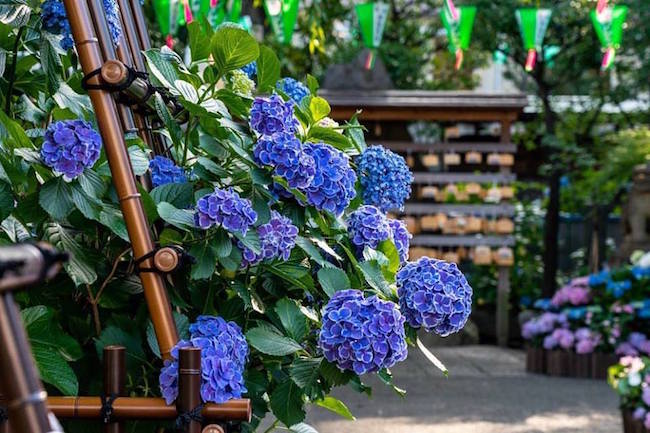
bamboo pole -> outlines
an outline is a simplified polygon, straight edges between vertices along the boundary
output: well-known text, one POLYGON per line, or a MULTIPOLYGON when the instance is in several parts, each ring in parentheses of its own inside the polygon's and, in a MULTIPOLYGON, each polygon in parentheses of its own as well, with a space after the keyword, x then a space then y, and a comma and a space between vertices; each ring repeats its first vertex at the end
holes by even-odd
MULTIPOLYGON (((176 403, 179 413, 184 414, 189 413, 201 405, 200 385, 201 387, 201 349, 193 347, 179 348, 179 368, 178 381, 179 391, 178 398, 176 403)), ((184 427, 185 433, 201 433, 202 426, 200 421, 190 419, 184 427)))
MULTIPOLYGON (((126 365, 126 352, 125 347, 121 346, 110 345, 103 348, 104 382, 104 394, 105 398, 109 399, 113 396, 119 397, 125 395, 126 365)), ((125 431, 123 423, 119 422, 110 422, 103 426, 103 433, 122 433, 125 431)))
MULTIPOLYGON (((110 93, 106 91, 93 89, 88 91, 96 116, 118 197, 135 257, 139 258, 152 251, 154 246, 136 184, 119 119, 116 114, 117 107, 110 93)), ((142 272, 140 276, 161 354, 167 360, 170 356, 170 351, 179 339, 165 288, 161 276, 151 272, 142 272)), ((102 67, 104 62, 101 55, 99 45, 92 26, 90 12, 85 1, 71 0, 63 0, 83 72, 87 75, 102 67)), ((142 267, 153 268, 152 259, 143 260, 142 267)), ((90 84, 100 84, 100 79, 97 75, 88 80, 90 84)))
MULTIPOLYGON (((119 420, 132 420, 136 419, 147 420, 174 420, 178 415, 177 408, 173 405, 167 405, 163 398, 145 397, 120 397, 113 402, 113 416, 119 420)), ((50 397, 46 400, 49 408, 59 419, 98 419, 101 414, 101 402, 100 397, 50 397)), ((249 399, 234 399, 222 404, 205 404, 201 412, 202 417, 208 421, 237 421, 250 422, 252 411, 249 399)))

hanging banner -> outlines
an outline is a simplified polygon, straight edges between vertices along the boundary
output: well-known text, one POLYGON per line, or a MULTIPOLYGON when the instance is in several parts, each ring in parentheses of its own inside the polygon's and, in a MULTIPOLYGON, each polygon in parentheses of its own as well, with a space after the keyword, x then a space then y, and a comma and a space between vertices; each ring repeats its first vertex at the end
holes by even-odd
POLYGON ((520 30, 525 48, 528 52, 525 67, 526 71, 532 71, 535 67, 537 56, 541 51, 544 38, 553 12, 549 9, 524 8, 516 10, 516 17, 520 30))
POLYGON ((289 45, 291 42, 298 15, 298 8, 299 4, 298 0, 264 0, 264 8, 274 34, 282 44, 289 45))
POLYGON ((456 8, 451 0, 448 0, 445 4, 441 11, 441 16, 449 41, 448 45, 450 52, 454 53, 456 57, 455 65, 455 69, 460 69, 463 61, 463 51, 469 48, 473 26, 476 14, 476 6, 463 6, 456 8))
POLYGON ((364 44, 370 51, 365 63, 365 68, 369 70, 374 66, 376 55, 376 51, 381 44, 385 27, 387 21, 389 9, 389 5, 381 2, 366 2, 368 3, 357 4, 355 8, 358 18, 361 32, 364 44))
POLYGON ((211 6, 207 16, 207 19, 211 26, 216 29, 217 27, 225 22, 239 23, 241 16, 242 4, 242 0, 221 0, 216 2, 214 7, 211 6))
POLYGON ((601 65, 602 70, 609 69, 613 64, 616 51, 620 46, 622 38, 623 28, 628 10, 627 6, 618 5, 614 6, 606 6, 599 12, 598 8, 590 12, 592 22, 596 31, 599 40, 604 53, 601 65))
POLYGON ((160 28, 161 32, 165 37, 167 46, 171 48, 173 47, 173 36, 177 33, 178 27, 179 0, 156 0, 153 2, 154 12, 160 28))

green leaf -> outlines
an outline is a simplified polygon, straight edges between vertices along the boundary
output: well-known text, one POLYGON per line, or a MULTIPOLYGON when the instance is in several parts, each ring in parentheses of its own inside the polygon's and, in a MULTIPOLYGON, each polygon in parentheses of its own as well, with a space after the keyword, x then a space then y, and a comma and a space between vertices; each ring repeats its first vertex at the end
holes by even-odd
POLYGON ((297 424, 304 420, 305 416, 303 394, 299 387, 290 379, 287 379, 278 385, 270 395, 270 405, 274 415, 283 423, 288 426, 297 424))
POLYGON ((45 81, 49 94, 54 94, 58 91, 61 81, 62 63, 54 45, 60 43, 53 38, 53 36, 45 32, 41 34, 40 54, 41 64, 45 74, 45 81))
POLYGON ((344 271, 338 268, 321 268, 317 274, 318 280, 324 292, 331 298, 337 291, 350 289, 351 287, 349 279, 344 271))
POLYGON ((239 231, 234 233, 235 237, 241 241, 244 246, 254 252, 255 254, 259 254, 261 251, 261 246, 259 236, 255 230, 248 230, 244 237, 239 231))
POLYGON ((324 259, 317 247, 309 240, 301 236, 297 236, 296 243, 312 260, 322 267, 332 267, 333 265, 324 259))
POLYGON ((98 221, 101 207, 95 200, 88 197, 83 190, 78 184, 73 184, 71 190, 71 195, 75 206, 86 218, 98 221))
POLYGON ((130 242, 124 218, 120 209, 112 205, 104 203, 99 216, 99 221, 108 228, 115 234, 125 241, 130 242))
POLYGON ((133 171, 136 176, 140 176, 144 175, 147 171, 149 167, 149 159, 146 152, 141 148, 137 145, 129 146, 128 151, 133 171))
POLYGON ((193 245, 189 252, 190 255, 194 257, 197 261, 192 267, 190 275, 193 280, 204 279, 210 278, 215 272, 217 257, 214 250, 207 240, 197 244, 193 245))
POLYGON ((65 82, 60 82, 58 90, 52 97, 60 109, 65 110, 69 110, 77 116, 80 117, 88 117, 92 112, 92 105, 87 94, 79 94, 65 82))
POLYGON ((42 305, 21 309, 21 317, 32 346, 37 345, 48 348, 59 353, 67 361, 74 361, 81 358, 83 354, 81 347, 75 339, 65 333, 54 319, 54 311, 50 308, 42 305))
POLYGON ((113 325, 112 325, 105 328, 100 335, 95 341, 95 347, 100 358, 105 346, 114 345, 124 346, 126 349, 127 365, 130 365, 131 367, 141 365, 149 361, 146 356, 142 347, 141 337, 133 335, 118 327, 113 325))
POLYGON ((315 428, 308 424, 304 423, 299 423, 292 426, 288 427, 289 431, 293 433, 318 433, 318 432, 315 428))
POLYGON ((26 134, 22 127, 15 121, 8 117, 6 113, 2 110, 0 110, 0 143, 2 143, 4 149, 11 149, 27 147, 34 148, 33 144, 26 134))
POLYGON ((80 244, 76 242, 70 233, 59 224, 53 222, 46 225, 44 234, 46 239, 60 251, 64 251, 69 254, 69 259, 64 265, 67 272, 77 286, 84 284, 91 284, 95 282, 97 278, 97 274, 92 266, 87 260, 87 256, 84 252, 80 244))
POLYGON ((194 62, 206 59, 210 56, 210 35, 206 33, 206 28, 202 26, 200 20, 195 20, 188 24, 187 28, 189 36, 189 41, 191 52, 192 61, 194 62))
POLYGON ((213 161, 200 155, 197 159, 198 164, 199 164, 209 172, 215 175, 219 178, 229 177, 229 172, 213 161))
POLYGON ((353 372, 339 369, 336 365, 327 361, 328 360, 323 360, 320 367, 320 371, 322 375, 330 385, 334 386, 338 386, 346 384, 356 375, 353 372))
POLYGON ((359 153, 355 146, 352 143, 349 138, 333 129, 316 125, 314 125, 309 130, 308 138, 312 141, 321 141, 331 145, 349 155, 355 155, 359 153))
POLYGON ((345 134, 352 142, 359 153, 363 152, 367 146, 365 141, 364 130, 363 126, 359 123, 357 118, 358 114, 357 112, 347 124, 349 128, 345 130, 345 134))
POLYGON ((391 283, 395 281, 395 275, 399 269, 400 265, 400 260, 399 253, 392 239, 388 239, 379 243, 377 250, 384 254, 384 255, 388 260, 388 264, 382 267, 382 271, 386 279, 391 283))
POLYGON ((107 185, 102 179, 94 170, 90 169, 86 169, 77 179, 82 189, 91 197, 98 198, 102 197, 105 193, 107 189, 107 185))
POLYGON ((316 123, 329 115, 331 111, 330 105, 325 99, 321 97, 316 96, 312 97, 309 103, 309 109, 311 113, 314 123, 316 123))
POLYGON ((264 92, 272 90, 279 79, 280 79, 281 69, 280 63, 277 56, 271 48, 264 46, 260 46, 260 52, 257 61, 257 87, 259 92, 264 92))
POLYGON ((446 376, 448 376, 448 370, 444 364, 431 352, 424 345, 419 338, 416 338, 416 345, 428 360, 435 366, 446 376))
POLYGON ((305 317, 298 306, 294 301, 286 298, 283 298, 276 303, 275 310, 284 328, 292 338, 298 342, 303 340, 307 333, 307 322, 305 317))
POLYGON ((16 28, 24 26, 28 23, 31 13, 31 8, 22 2, 14 1, 6 2, 8 1, 3 1, 0 5, 0 23, 16 28))
POLYGON ((167 202, 162 202, 157 205, 158 213, 161 218, 168 223, 178 228, 182 229, 195 228, 193 211, 183 209, 179 209, 167 202))
POLYGON ((151 49, 144 52, 144 55, 147 61, 147 65, 152 75, 166 88, 173 88, 173 83, 178 79, 178 75, 169 57, 162 54, 159 49, 151 49))
POLYGON ((3 181, 0 181, 0 221, 3 221, 10 215, 14 208, 14 203, 15 203, 11 187, 9 184, 3 181))
POLYGON ((393 381, 393 377, 391 373, 388 369, 383 369, 376 373, 381 381, 388 386, 389 386, 402 398, 406 396, 406 390, 400 388, 394 385, 393 381))
POLYGON ((345 404, 341 401, 331 396, 327 396, 322 399, 315 401, 314 403, 319 406, 329 410, 349 420, 354 420, 356 419, 349 410, 345 404))
POLYGON ((268 355, 281 356, 292 354, 303 349, 299 343, 292 339, 283 336, 265 327, 258 327, 249 330, 246 334, 247 339, 252 346, 259 351, 268 355))
POLYGON ((58 177, 52 179, 44 184, 41 188, 39 194, 39 204, 51 217, 57 220, 62 220, 71 212, 74 206, 70 185, 64 181, 62 177, 58 177))
POLYGON ((211 245, 214 250, 217 257, 227 257, 231 254, 232 248, 232 242, 226 231, 221 228, 210 242, 211 245))
POLYGON ((150 191, 151 198, 152 198, 156 205, 162 202, 167 202, 178 208, 186 208, 193 202, 193 189, 191 184, 187 182, 181 183, 170 183, 158 186, 150 191))
POLYGON ((289 374, 293 381, 304 390, 307 395, 312 395, 312 393, 318 385, 318 379, 320 375, 320 368, 323 358, 297 358, 289 367, 289 374))
POLYGON ((385 295, 390 297, 392 293, 390 286, 384 277, 380 266, 377 260, 368 260, 358 264, 358 268, 360 269, 368 284, 374 289, 385 295))
POLYGON ((65 395, 75 396, 78 392, 78 381, 74 372, 63 357, 58 352, 54 351, 50 348, 37 345, 32 345, 31 350, 38 368, 40 377, 43 381, 55 387, 65 395))
POLYGON ((160 94, 156 92, 154 103, 154 105, 156 112, 164 124, 175 147, 180 149, 182 146, 182 132, 178 124, 169 111, 168 107, 160 94))
POLYGON ((212 36, 211 45, 211 50, 215 67, 219 70, 219 75, 223 75, 227 72, 240 68, 257 59, 260 51, 258 44, 254 38, 246 31, 242 29, 231 27, 222 27, 212 36))
POLYGON ((311 74, 307 74, 306 81, 311 94, 314 95, 316 94, 319 88, 319 84, 317 79, 313 76, 311 74))

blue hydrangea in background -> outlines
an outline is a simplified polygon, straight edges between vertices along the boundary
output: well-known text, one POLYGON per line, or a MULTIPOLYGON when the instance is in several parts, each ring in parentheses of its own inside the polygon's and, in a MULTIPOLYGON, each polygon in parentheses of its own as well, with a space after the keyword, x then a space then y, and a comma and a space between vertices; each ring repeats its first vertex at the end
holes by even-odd
POLYGON ((56 122, 49 125, 45 133, 40 155, 45 164, 57 172, 63 174, 66 179, 70 180, 76 178, 87 168, 92 167, 100 155, 102 141, 100 136, 89 122, 81 120, 66 120, 56 122))
POLYGON ((381 300, 374 296, 365 299, 361 291, 353 290, 337 291, 324 308, 322 322, 322 327, 318 337, 318 344, 327 360, 336 364, 341 370, 351 370, 360 375, 378 371, 384 368, 390 368, 407 357, 407 345, 405 337, 404 324, 405 320, 394 303, 381 300))
POLYGON ((151 174, 152 183, 154 187, 171 183, 183 183, 187 181, 187 178, 183 169, 175 165, 171 159, 161 156, 155 156, 149 163, 149 167, 151 174))
POLYGON ((226 322, 222 317, 199 316, 196 322, 190 325, 190 341, 181 340, 174 348, 171 353, 173 359, 165 361, 159 377, 161 392, 167 403, 171 404, 176 398, 178 394, 178 349, 184 347, 195 347, 201 349, 201 364, 202 372, 201 397, 204 402, 223 403, 231 399, 240 397, 246 390, 244 383, 243 374, 248 357, 249 349, 240 327, 233 322, 226 322))
POLYGON ((590 275, 588 280, 588 284, 593 287, 594 286, 598 286, 606 284, 607 282, 611 280, 611 273, 607 270, 603 270, 599 272, 591 275, 590 275))
POLYGON ((303 146, 299 139, 292 134, 282 132, 271 136, 264 136, 259 139, 254 148, 254 157, 259 164, 270 166, 274 168, 274 174, 284 178, 288 183, 291 188, 305 188, 309 186, 314 177, 316 169, 314 158, 303 151, 303 146))
POLYGON ((373 206, 363 205, 349 215, 347 222, 347 230, 351 241, 361 252, 367 246, 375 250, 379 243, 391 237, 391 230, 387 219, 383 213, 377 208, 373 206))
POLYGON ((303 190, 307 197, 308 203, 320 210, 324 210, 339 216, 347 207, 356 194, 355 187, 356 175, 350 166, 348 158, 344 153, 325 143, 306 143, 303 150, 314 159, 316 166, 315 176, 309 186, 303 190))
POLYGON ((214 193, 207 194, 198 200, 195 215, 195 222, 198 228, 207 229, 215 225, 220 225, 230 232, 239 232, 245 235, 250 227, 257 221, 257 214, 253 209, 249 200, 241 197, 232 188, 228 189, 223 189, 215 188, 214 193))
POLYGON ((239 242, 238 245, 243 251, 242 256, 242 268, 259 262, 263 260, 276 259, 288 260, 299 232, 297 227, 292 223, 290 219, 280 214, 276 211, 272 211, 271 218, 268 223, 259 226, 257 230, 260 239, 261 253, 257 254, 239 242))
POLYGON ((396 278, 400 307, 408 323, 415 328, 424 327, 428 332, 433 331, 441 336, 447 336, 462 329, 471 313, 472 289, 456 264, 423 256, 418 261, 408 263, 397 273, 396 278))
POLYGON ((367 148, 357 160, 357 169, 363 192, 364 203, 376 206, 384 212, 391 210, 401 210, 406 199, 410 196, 413 177, 403 157, 378 145, 367 148))
POLYGON ((631 281, 627 280, 619 281, 615 281, 609 280, 606 284, 606 291, 617 299, 622 297, 625 293, 631 289, 631 281))
POLYGON ((285 102, 279 95, 272 95, 267 98, 256 98, 253 103, 250 112, 250 124, 253 129, 260 134, 270 136, 277 133, 282 132, 292 133, 296 131, 298 123, 294 116, 293 103, 292 101, 285 102))
MULTIPOLYGON (((61 47, 66 50, 72 48, 74 44, 71 33, 71 29, 62 0, 46 0, 41 6, 41 16, 43 28, 48 32, 62 36, 61 47)), ((103 0, 104 9, 111 37, 115 45, 118 45, 122 32, 119 15, 119 8, 115 0, 103 0)))
POLYGON ((307 96, 311 93, 308 88, 300 82, 292 78, 288 77, 280 80, 276 83, 276 88, 284 93, 288 96, 294 101, 298 104, 307 96))
POLYGON ((413 236, 409 233, 405 223, 403 221, 394 219, 388 219, 388 223, 391 230, 392 236, 393 241, 396 247, 399 254, 400 259, 400 263, 404 263, 408 260, 410 240, 413 236))
POLYGON ((552 302, 551 298, 541 298, 536 300, 533 304, 534 308, 544 311, 548 311, 555 308, 555 307, 552 302))
POLYGON ((257 65, 256 61, 254 61, 240 68, 248 77, 250 79, 254 79, 257 74, 257 65))

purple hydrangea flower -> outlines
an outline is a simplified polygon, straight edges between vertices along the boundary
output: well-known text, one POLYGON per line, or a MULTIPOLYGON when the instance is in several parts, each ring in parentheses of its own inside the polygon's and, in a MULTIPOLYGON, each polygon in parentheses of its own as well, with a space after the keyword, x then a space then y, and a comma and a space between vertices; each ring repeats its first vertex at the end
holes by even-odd
POLYGON ((585 279, 574 279, 567 285, 556 292, 551 301, 552 304, 557 307, 567 304, 576 306, 588 304, 591 300, 591 290, 587 285, 585 279))
POLYGON ((298 123, 294 116, 293 105, 293 101, 286 102, 278 95, 272 95, 267 98, 256 98, 253 103, 250 112, 250 124, 252 128, 260 134, 270 136, 277 133, 282 132, 292 133, 296 131, 298 123))
POLYGON ((345 290, 336 292, 326 305, 323 314, 322 327, 318 337, 318 344, 327 360, 334 363, 342 370, 352 370, 358 375, 378 371, 384 368, 388 368, 407 358, 407 347, 404 328, 404 318, 394 303, 381 300, 375 296, 364 298, 362 292, 355 290, 345 290))
POLYGON ((555 341, 557 341, 557 345, 563 349, 567 350, 572 348, 574 344, 575 340, 574 334, 571 330, 563 328, 558 328, 553 331, 552 336, 555 341))
POLYGON ((650 406, 650 388, 646 387, 645 387, 642 392, 642 400, 646 406, 650 406))
POLYGON ((230 232, 239 232, 245 235, 250 227, 257 221, 257 214, 253 209, 249 200, 240 197, 239 194, 232 189, 223 189, 215 188, 214 193, 207 194, 198 200, 195 215, 195 225, 203 229, 208 229, 215 225, 220 225, 230 232))
POLYGON ((373 206, 363 205, 349 215, 347 222, 348 227, 347 230, 352 243, 361 251, 367 246, 375 250, 379 243, 390 238, 392 233, 387 219, 383 213, 377 208, 373 206))
POLYGON ((621 356, 638 356, 639 354, 638 350, 630 343, 628 342, 624 342, 620 344, 619 344, 615 351, 616 355, 621 356))
POLYGON ((539 316, 531 319, 522 325, 522 337, 525 339, 530 340, 536 337, 550 333, 557 327, 564 327, 568 325, 568 319, 565 314, 559 313, 545 312, 539 316))
POLYGON ((646 409, 642 407, 637 407, 633 413, 633 418, 636 420, 643 420, 647 413, 646 409))
POLYGON ((417 262, 409 262, 397 273, 396 278, 400 307, 408 322, 414 328, 424 327, 428 331, 433 331, 441 336, 446 336, 458 331, 463 328, 471 312, 472 296, 473 292, 465 277, 460 271, 456 264, 423 256, 417 262))
POLYGON ((244 246, 240 241, 237 245, 243 250, 242 257, 242 268, 264 260, 280 258, 285 261, 289 259, 292 250, 299 232, 297 227, 292 223, 290 219, 282 215, 275 211, 272 211, 271 218, 268 223, 258 226, 257 231, 260 239, 261 249, 261 253, 257 254, 244 246))
POLYGON ((600 343, 594 339, 585 339, 576 341, 575 350, 577 354, 588 354, 593 353, 596 347, 600 343))
POLYGON ((406 225, 403 221, 394 219, 388 219, 388 223, 390 227, 392 234, 392 238, 399 254, 401 264, 405 263, 408 260, 410 240, 412 236, 408 231, 406 225))
POLYGON ((638 332, 633 332, 629 334, 627 341, 635 347, 635 348, 640 349, 643 344, 647 341, 647 337, 643 334, 638 332))
POLYGON ((373 205, 385 212, 392 210, 401 210, 406 199, 410 196, 413 177, 403 157, 378 145, 367 148, 357 160, 357 169, 363 191, 363 199, 365 204, 373 205))
POLYGON ((308 187, 303 190, 307 197, 308 203, 320 210, 324 210, 339 216, 347 207, 356 194, 355 187, 356 175, 350 166, 348 158, 344 153, 327 144, 321 143, 307 143, 304 148, 305 152, 315 160, 316 170, 314 178, 308 187))
POLYGON ((46 131, 40 153, 45 164, 57 172, 62 173, 67 180, 77 178, 86 168, 92 167, 99 157, 102 143, 100 135, 95 131, 90 123, 83 120, 66 120, 56 122, 49 125, 46 131))
POLYGON ((256 61, 254 61, 240 68, 248 77, 250 79, 254 79, 254 78, 257 74, 257 65, 256 61))
POLYGON ((288 96, 294 101, 298 104, 307 96, 311 93, 308 88, 300 82, 292 78, 288 77, 280 80, 276 83, 276 88, 281 91, 288 96))
POLYGON ((544 349, 549 350, 555 349, 558 345, 558 341, 557 340, 553 334, 549 334, 551 335, 547 335, 544 339, 543 344, 544 349))
POLYGON ((155 156, 149 163, 149 167, 151 174, 152 183, 154 187, 171 183, 183 183, 187 181, 187 177, 183 168, 176 166, 171 159, 161 156, 155 156))
MULTIPOLYGON (((46 0, 41 6, 41 17, 44 29, 49 32, 63 37, 60 43, 61 47, 66 50, 72 48, 74 44, 72 37, 70 26, 62 0, 46 0)), ((118 46, 122 32, 119 15, 119 8, 115 0, 103 0, 103 3, 110 34, 114 44, 118 46)))
POLYGON ((264 136, 259 139, 254 148, 254 157, 259 164, 265 165, 273 167, 275 174, 287 180, 288 184, 291 188, 305 188, 309 186, 314 177, 316 170, 314 158, 304 152, 302 143, 292 133, 281 132, 271 136, 264 136))
POLYGON ((159 378, 162 394, 168 404, 172 403, 178 395, 178 349, 184 347, 195 347, 201 349, 201 367, 202 371, 201 394, 203 402, 223 403, 231 399, 241 397, 242 393, 247 391, 244 385, 243 374, 248 357, 248 346, 240 327, 233 322, 227 322, 221 317, 199 316, 194 324, 190 325, 190 341, 180 341, 171 352, 172 360, 166 360, 159 378))

